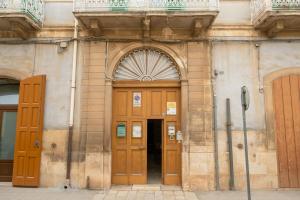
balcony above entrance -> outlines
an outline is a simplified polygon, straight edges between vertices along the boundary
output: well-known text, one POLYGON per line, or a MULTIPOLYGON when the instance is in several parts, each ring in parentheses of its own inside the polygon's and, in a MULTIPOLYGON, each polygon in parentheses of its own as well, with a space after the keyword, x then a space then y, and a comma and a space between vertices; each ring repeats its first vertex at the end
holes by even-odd
POLYGON ((200 36, 211 24, 215 18, 218 12, 218 4, 219 0, 74 0, 74 14, 81 23, 83 27, 95 36, 108 36, 127 37, 137 38, 142 37, 146 38, 154 36, 173 37, 181 35, 196 37, 200 36))
POLYGON ((252 21, 256 29, 258 29, 266 32, 269 37, 274 37, 278 32, 283 31, 300 31, 300 0, 252 0, 252 21))
POLYGON ((40 29, 42 25, 43 15, 44 15, 43 6, 43 0, 0 0, 0 35, 5 37, 6 36, 11 36, 11 35, 23 38, 24 39, 30 37, 30 33, 40 29))

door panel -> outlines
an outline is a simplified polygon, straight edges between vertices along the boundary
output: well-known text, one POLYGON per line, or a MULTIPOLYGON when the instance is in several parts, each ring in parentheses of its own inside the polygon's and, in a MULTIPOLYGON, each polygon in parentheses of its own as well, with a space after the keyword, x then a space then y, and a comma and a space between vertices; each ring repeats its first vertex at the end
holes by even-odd
POLYGON ((163 157, 163 176, 164 184, 169 185, 181 185, 181 142, 177 141, 175 135, 173 138, 168 135, 168 125, 175 126, 175 133, 180 130, 180 89, 167 89, 165 92, 164 108, 166 113, 164 122, 164 126, 163 157), (176 113, 172 113, 168 114, 167 109, 168 102, 171 103, 176 103, 176 113))
POLYGON ((118 120, 113 123, 112 134, 112 155, 113 153, 112 160, 112 174, 113 174, 112 178, 112 182, 118 184, 128 184, 128 170, 127 161, 128 163, 127 154, 127 140, 128 128, 128 124, 126 120, 118 120), (125 127, 125 136, 121 137, 117 137, 117 125, 122 123, 125 127))
POLYGON ((124 89, 114 90, 113 105, 118 105, 113 107, 113 126, 112 147, 113 151, 112 168, 112 184, 145 184, 147 180, 147 164, 146 160, 147 156, 146 139, 146 124, 144 119, 146 111, 145 107, 146 103, 146 91, 142 90, 124 89), (126 134, 122 137, 117 135, 117 128, 122 122, 126 127, 126 134), (120 160, 122 160, 123 165, 126 159, 126 173, 124 173, 124 167, 125 166, 120 166, 120 160), (140 129, 136 131, 137 135, 134 135, 134 127, 140 127, 140 129), (117 154, 116 149, 122 150, 123 154, 117 154), (135 96, 141 97, 142 99, 134 101, 135 96), (120 111, 117 109, 122 108, 122 115, 119 115, 120 111), (125 109, 126 113, 123 112, 125 109), (121 96, 123 98, 118 98, 121 96), (138 134, 139 131, 141 135, 138 134))
POLYGON ((144 120, 132 119, 130 124, 131 124, 129 135, 128 134, 129 140, 129 150, 130 159, 129 157, 130 163, 129 175, 130 177, 130 184, 146 184, 147 182, 147 143, 146 139, 147 137, 147 133, 146 120, 144 120))
POLYGON ((295 141, 297 160, 297 164, 296 162, 297 167, 298 179, 298 187, 300 187, 300 111, 300 75, 291 75, 290 77, 291 91, 292 97, 291 95, 292 100, 293 112, 293 117, 292 115, 293 120, 295 141))
POLYGON ((41 76, 37 76, 26 79, 20 82, 20 86, 19 101, 17 123, 16 134, 16 138, 14 158, 13 181, 14 186, 39 186, 40 165, 41 153, 42 141, 43 119, 44 107, 45 89, 46 77, 42 75, 41 76))
POLYGON ((131 109, 131 113, 127 113, 133 117, 139 117, 144 118, 146 111, 145 106, 146 108, 146 104, 144 103, 146 100, 146 91, 144 90, 140 90, 136 89, 138 90, 131 90, 130 93, 130 100, 128 105, 129 106, 127 107, 131 109), (139 98, 139 97, 141 98, 140 103, 140 105, 136 103, 138 100, 134 98, 139 98))
POLYGON ((163 152, 163 176, 164 184, 169 185, 179 185, 181 182, 181 143, 179 143, 176 139, 176 134, 172 140, 168 134, 168 127, 171 123, 171 125, 175 125, 175 131, 176 133, 179 129, 180 130, 177 122, 173 120, 171 121, 165 121, 164 126, 164 131, 163 152))
POLYGON ((273 82, 273 93, 275 113, 276 126, 277 146, 278 168, 279 172, 279 183, 280 187, 287 188, 293 188, 300 187, 300 135, 300 118, 299 114, 300 106, 300 96, 299 92, 300 88, 300 75, 292 75, 290 76, 282 77, 278 79, 273 82))
POLYGON ((163 98, 162 100, 163 91, 160 90, 156 91, 154 90, 149 92, 151 96, 150 99, 151 97, 150 112, 151 110, 150 115, 152 117, 161 117, 163 112, 162 103, 163 98))
POLYGON ((163 160, 162 165, 163 183, 166 184, 179 185, 181 182, 181 144, 175 140, 170 140, 167 134, 167 123, 169 122, 175 124, 176 130, 180 130, 180 88, 114 88, 113 93, 113 107, 112 140, 112 170, 112 184, 147 184, 147 119, 163 119, 163 149, 162 153, 163 160), (176 109, 177 113, 174 115, 167 115, 167 102, 176 102, 177 107, 176 109), (117 128, 120 123, 126 124, 126 136, 120 137, 117 133, 117 128), (136 101, 137 99, 140 94, 140 101, 136 101), (124 163, 128 164, 125 168, 124 163), (118 151, 122 151, 121 155, 118 151))
POLYGON ((128 112, 127 111, 128 107, 127 106, 128 95, 128 91, 121 90, 119 91, 115 91, 114 94, 114 104, 113 104, 115 108, 114 111, 114 116, 122 116, 127 117, 128 112))

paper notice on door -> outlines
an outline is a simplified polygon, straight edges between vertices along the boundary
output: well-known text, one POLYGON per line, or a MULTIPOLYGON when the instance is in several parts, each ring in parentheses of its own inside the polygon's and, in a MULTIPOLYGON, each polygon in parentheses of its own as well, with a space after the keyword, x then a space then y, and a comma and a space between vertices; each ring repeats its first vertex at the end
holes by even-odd
POLYGON ((126 125, 122 123, 119 123, 117 126, 117 137, 125 137, 126 135, 126 125))
POLYGON ((133 107, 141 107, 142 96, 141 98, 142 95, 141 92, 134 92, 133 95, 133 107))
POLYGON ((167 102, 167 115, 176 115, 176 102, 167 102))
POLYGON ((174 135, 175 135, 175 124, 169 124, 168 127, 168 134, 169 136, 174 135))
POLYGON ((141 125, 137 124, 135 124, 134 126, 133 124, 132 131, 132 137, 135 138, 141 138, 142 136, 142 129, 141 125))

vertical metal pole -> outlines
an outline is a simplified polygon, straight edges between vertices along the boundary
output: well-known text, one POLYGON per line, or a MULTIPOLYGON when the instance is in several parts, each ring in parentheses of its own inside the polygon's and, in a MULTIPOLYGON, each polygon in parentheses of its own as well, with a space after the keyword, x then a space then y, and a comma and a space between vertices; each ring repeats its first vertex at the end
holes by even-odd
POLYGON ((247 134, 246 123, 246 116, 245 112, 246 110, 245 105, 242 105, 243 122, 244 136, 245 153, 245 161, 246 167, 247 183, 247 190, 248 200, 251 200, 251 193, 250 182, 249 167, 248 150, 247 134))
POLYGON ((227 118, 226 126, 228 141, 229 160, 230 175, 229 186, 230 190, 234 190, 235 189, 234 176, 234 172, 233 157, 232 140, 231 120, 231 115, 230 100, 228 97, 226 100, 226 120, 227 118))
POLYGON ((214 112, 214 139, 215 159, 215 176, 216 190, 220 190, 219 176, 219 172, 218 153, 218 142, 217 125, 217 105, 216 100, 216 96, 215 92, 213 96, 214 112))

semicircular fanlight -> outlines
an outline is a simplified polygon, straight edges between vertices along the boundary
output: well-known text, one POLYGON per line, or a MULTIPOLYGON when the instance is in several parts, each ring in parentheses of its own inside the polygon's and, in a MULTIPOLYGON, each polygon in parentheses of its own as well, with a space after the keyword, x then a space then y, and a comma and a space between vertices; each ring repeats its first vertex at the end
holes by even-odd
POLYGON ((139 49, 132 52, 122 59, 116 69, 114 76, 115 80, 138 80, 143 81, 164 80, 179 80, 180 76, 176 66, 172 60, 167 56, 163 53, 157 50, 153 49, 139 49))

